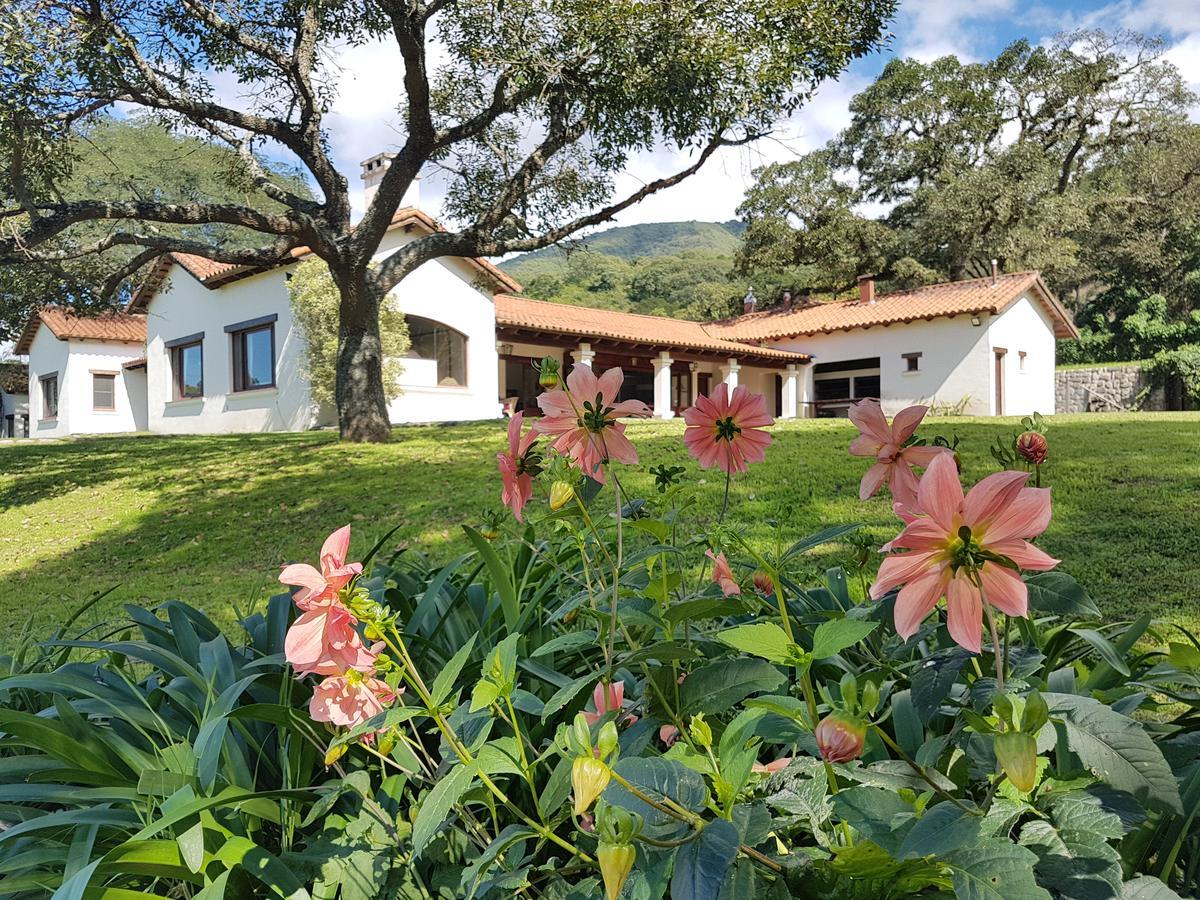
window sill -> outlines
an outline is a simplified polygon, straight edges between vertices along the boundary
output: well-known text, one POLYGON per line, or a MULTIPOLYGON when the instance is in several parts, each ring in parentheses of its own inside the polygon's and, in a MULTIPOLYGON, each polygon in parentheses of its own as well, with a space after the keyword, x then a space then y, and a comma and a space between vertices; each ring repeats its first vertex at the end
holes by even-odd
POLYGON ((49 426, 56 425, 58 421, 57 417, 51 417, 49 418, 38 419, 37 423, 39 427, 44 426, 49 426))
POLYGON ((909 377, 918 376, 924 373, 920 370, 913 371, 904 371, 900 373, 902 377, 909 377))
POLYGON ((186 409, 188 408, 202 406, 205 398, 200 397, 196 398, 187 398, 168 401, 164 404, 166 409, 186 409))
POLYGON ((452 385, 433 385, 411 384, 400 383, 400 387, 402 391, 418 391, 442 393, 449 393, 468 394, 472 392, 470 386, 452 385))
POLYGON ((277 386, 256 388, 238 391, 232 391, 227 395, 229 399, 244 398, 250 398, 277 395, 279 390, 277 386))

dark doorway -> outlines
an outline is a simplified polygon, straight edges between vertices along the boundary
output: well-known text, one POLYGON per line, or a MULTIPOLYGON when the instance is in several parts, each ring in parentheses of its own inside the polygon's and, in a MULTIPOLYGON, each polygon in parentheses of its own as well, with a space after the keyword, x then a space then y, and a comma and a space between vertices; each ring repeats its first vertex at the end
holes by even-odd
POLYGON ((995 415, 1000 416, 1004 415, 1004 361, 1007 351, 1005 348, 994 348, 995 362, 995 415))

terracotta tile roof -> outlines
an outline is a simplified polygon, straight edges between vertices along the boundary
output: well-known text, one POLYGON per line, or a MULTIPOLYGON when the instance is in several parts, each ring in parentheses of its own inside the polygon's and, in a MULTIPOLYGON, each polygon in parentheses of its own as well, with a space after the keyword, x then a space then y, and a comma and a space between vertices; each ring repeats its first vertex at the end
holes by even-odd
POLYGON ((704 323, 663 317, 591 308, 544 301, 498 293, 494 299, 497 326, 576 337, 582 340, 604 338, 641 344, 654 347, 711 351, 725 354, 731 357, 767 360, 785 363, 804 363, 809 358, 802 354, 766 348, 713 336, 704 323))
POLYGON ((753 313, 710 325, 709 331, 732 340, 764 341, 953 316, 985 313, 998 314, 1027 292, 1032 292, 1053 320, 1057 337, 1078 337, 1069 314, 1045 286, 1037 271, 1003 274, 993 282, 992 277, 933 285, 878 296, 873 303, 863 304, 856 300, 833 302, 817 302, 788 311, 775 310, 753 313))
POLYGON ((147 363, 146 357, 140 357, 126 361, 122 364, 122 368, 128 370, 132 370, 146 367, 147 363))
POLYGON ((28 368, 25 363, 15 362, 2 362, 0 366, 0 392, 11 394, 25 394, 28 390, 28 368))
MULTIPOLYGON (((172 253, 160 258, 128 304, 130 310, 144 310, 160 286, 172 262, 177 263, 208 288, 214 289, 230 281, 269 270, 272 266, 249 266, 217 262, 194 254, 172 253)), ((397 210, 387 230, 416 227, 428 234, 445 230, 436 220, 415 207, 405 207, 397 210)), ((468 262, 489 278, 502 291, 519 291, 523 288, 517 281, 484 258, 467 258, 468 262)), ((310 254, 312 250, 305 245, 290 251, 277 265, 286 265, 310 254)))
POLYGON ((54 307, 47 307, 32 315, 16 345, 15 352, 22 354, 27 353, 39 326, 43 324, 60 340, 95 340, 128 343, 145 343, 147 335, 145 315, 126 313, 104 313, 92 316, 76 315, 69 311, 54 307))

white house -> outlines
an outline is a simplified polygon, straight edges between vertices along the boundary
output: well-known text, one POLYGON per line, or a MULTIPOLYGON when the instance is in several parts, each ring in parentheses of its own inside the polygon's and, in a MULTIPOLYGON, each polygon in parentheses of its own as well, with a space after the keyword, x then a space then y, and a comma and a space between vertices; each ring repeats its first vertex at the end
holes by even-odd
POLYGON ((28 367, 24 363, 12 361, 0 362, 0 438, 29 437, 28 379, 28 367))
MULTIPOLYGON (((530 362, 550 354, 570 366, 623 367, 626 396, 645 400, 662 419, 675 416, 720 380, 765 394, 778 417, 840 416, 859 398, 878 397, 889 414, 918 401, 977 415, 1053 413, 1055 338, 1076 335, 1069 316, 1035 272, 1004 274, 877 296, 872 279, 863 279, 857 300, 828 303, 785 303, 760 313, 748 295, 745 314, 722 322, 703 323, 549 303, 522 296, 520 285, 484 259, 448 258, 427 262, 394 289, 395 300, 407 319, 412 345, 401 378, 402 395, 388 406, 394 423, 487 419, 518 408, 536 414, 537 377, 530 362)), ((185 254, 165 255, 123 313, 87 319, 49 307, 30 320, 16 350, 28 354, 32 437, 145 430, 167 433, 299 431, 334 423, 335 413, 314 403, 304 372, 305 340, 293 323, 287 285, 294 264, 309 251, 302 247, 274 267, 232 266, 185 254)), ((378 259, 440 227, 408 198, 379 246, 378 259)), ((362 164, 368 197, 389 162, 380 155, 362 164)))

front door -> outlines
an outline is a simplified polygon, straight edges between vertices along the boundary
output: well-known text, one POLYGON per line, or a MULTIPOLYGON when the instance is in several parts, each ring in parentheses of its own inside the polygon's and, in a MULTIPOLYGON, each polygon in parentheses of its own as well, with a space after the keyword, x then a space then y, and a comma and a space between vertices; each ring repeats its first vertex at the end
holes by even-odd
POLYGON ((1004 415, 1004 361, 1007 351, 1005 348, 994 348, 995 366, 995 415, 1000 416, 1004 415))
POLYGON ((693 399, 691 395, 691 371, 673 371, 671 377, 671 406, 676 415, 680 415, 685 410, 692 405, 693 399))
POLYGON ((708 396, 711 391, 711 373, 703 372, 697 374, 697 390, 699 395, 708 396))

